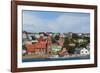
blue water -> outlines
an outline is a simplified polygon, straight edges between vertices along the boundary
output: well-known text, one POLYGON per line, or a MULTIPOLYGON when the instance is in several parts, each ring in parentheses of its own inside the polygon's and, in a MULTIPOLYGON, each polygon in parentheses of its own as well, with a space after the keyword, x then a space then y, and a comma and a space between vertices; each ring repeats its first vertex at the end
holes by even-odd
POLYGON ((73 58, 59 58, 61 57, 57 58, 34 58, 26 59, 22 59, 22 62, 37 62, 50 61, 56 61, 69 60, 81 60, 86 59, 90 59, 90 56, 86 56, 86 57, 73 58))

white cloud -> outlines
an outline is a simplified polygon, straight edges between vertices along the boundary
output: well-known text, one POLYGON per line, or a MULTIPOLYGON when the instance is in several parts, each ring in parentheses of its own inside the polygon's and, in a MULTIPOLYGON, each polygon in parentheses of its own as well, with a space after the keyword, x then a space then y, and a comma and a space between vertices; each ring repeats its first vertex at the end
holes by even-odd
POLYGON ((81 16, 63 15, 58 17, 58 18, 56 18, 55 20, 53 20, 53 22, 49 23, 52 24, 50 26, 54 27, 53 29, 57 31, 62 31, 63 32, 66 31, 66 32, 71 32, 72 31, 72 32, 89 32, 90 25, 89 25, 90 23, 89 23, 89 17, 83 16, 80 17, 81 16), (54 28, 55 28, 55 29, 54 28))
POLYGON ((27 13, 23 13, 23 29, 27 31, 31 31, 29 32, 34 31, 32 32, 37 31, 39 30, 44 28, 42 26, 44 25, 44 21, 41 20, 43 19, 41 19, 37 16, 34 14, 31 15, 27 13))
POLYGON ((24 23, 23 28, 24 30, 32 32, 50 32, 48 31, 53 32, 89 32, 90 27, 89 14, 88 16, 84 15, 79 15, 72 13, 74 14, 65 14, 67 13, 59 15, 60 16, 54 19, 47 19, 43 18, 45 19, 39 18, 41 17, 33 13, 32 14, 26 13, 24 13, 23 16, 23 25, 24 23))

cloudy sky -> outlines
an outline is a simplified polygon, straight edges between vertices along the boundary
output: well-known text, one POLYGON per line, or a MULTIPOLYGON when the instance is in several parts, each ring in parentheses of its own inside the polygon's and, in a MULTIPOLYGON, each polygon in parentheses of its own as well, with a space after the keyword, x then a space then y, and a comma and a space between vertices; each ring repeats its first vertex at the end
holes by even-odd
POLYGON ((62 33, 67 32, 74 32, 79 33, 90 32, 90 14, 88 13, 84 13, 68 12, 61 12, 45 11, 35 11, 23 10, 22 14, 23 18, 23 31, 34 32, 58 32, 62 33))

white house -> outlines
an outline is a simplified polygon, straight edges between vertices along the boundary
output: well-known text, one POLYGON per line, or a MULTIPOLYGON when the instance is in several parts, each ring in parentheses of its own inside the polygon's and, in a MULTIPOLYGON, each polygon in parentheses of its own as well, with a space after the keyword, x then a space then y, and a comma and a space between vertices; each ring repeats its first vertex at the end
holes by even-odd
POLYGON ((90 53, 88 49, 84 48, 80 50, 80 55, 89 55, 90 53))
POLYGON ((39 34, 35 34, 35 37, 38 38, 41 36, 39 34))

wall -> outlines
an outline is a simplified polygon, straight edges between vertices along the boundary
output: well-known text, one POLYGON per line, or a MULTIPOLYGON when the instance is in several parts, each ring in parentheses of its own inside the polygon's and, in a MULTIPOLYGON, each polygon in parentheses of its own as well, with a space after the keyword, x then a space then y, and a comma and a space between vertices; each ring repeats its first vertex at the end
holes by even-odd
MULTIPOLYGON (((11 5, 10 0, 0 0, 0 73, 10 73, 10 62, 11 56, 10 58, 11 51, 10 53, 11 48, 10 47, 11 43, 10 35, 11 33, 10 34, 11 25, 10 27, 11 21, 10 23, 11 19, 11 10, 10 12, 11 7, 10 9, 11 5)), ((46 72, 51 73, 53 72, 56 73, 54 72, 59 73, 67 73, 65 72, 70 73, 68 72, 72 73, 76 73, 74 72, 81 73, 87 73, 85 72, 90 73, 99 73, 100 71, 100 62, 97 63, 99 63, 98 68, 91 68, 77 69, 62 70, 47 71, 35 72, 38 73, 48 73, 46 72)), ((35 1, 40 1, 55 2, 69 3, 80 4, 87 4, 94 5, 98 5, 98 9, 100 9, 100 0, 32 0, 35 1)), ((100 14, 98 14, 98 21, 100 18, 100 14)), ((100 37, 100 33, 99 32, 98 37, 100 37)), ((98 10, 98 13, 100 13, 100 10, 98 10)), ((100 61, 100 58, 97 60, 100 61)), ((28 73, 32 73, 34 72, 30 72, 28 73)), ((100 30, 100 28, 97 29, 100 30)), ((100 38, 97 39, 100 40, 100 38)), ((98 50, 99 52, 100 50, 100 49, 98 50)), ((100 54, 100 53, 98 54, 99 56, 100 54)), ((98 24, 100 23, 99 21, 98 24)), ((99 24, 98 27, 100 26, 99 24)), ((99 41, 98 43, 100 43, 99 41)))

